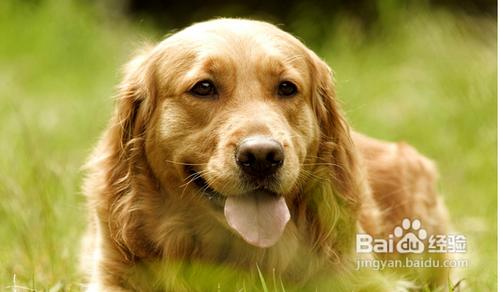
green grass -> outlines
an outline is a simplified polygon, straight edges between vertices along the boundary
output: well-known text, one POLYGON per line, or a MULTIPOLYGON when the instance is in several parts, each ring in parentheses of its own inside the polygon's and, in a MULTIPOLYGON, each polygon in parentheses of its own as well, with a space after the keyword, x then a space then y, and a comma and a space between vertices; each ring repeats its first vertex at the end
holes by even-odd
MULTIPOLYGON (((82 280, 77 268, 80 238, 85 226, 85 210, 79 188, 82 176, 80 168, 110 116, 114 88, 119 79, 119 68, 144 38, 156 39, 171 28, 160 32, 120 19, 105 17, 101 11, 67 1, 47 1, 35 4, 0 1, 0 10, 0 136, 0 291, 14 285, 41 290, 77 290, 82 280)), ((497 199, 496 168, 497 69, 496 20, 469 17, 444 11, 415 8, 409 11, 399 11, 386 17, 367 32, 353 18, 338 19, 331 24, 330 34, 318 41, 305 39, 335 69, 338 92, 352 125, 359 130, 380 138, 407 141, 437 161, 441 174, 440 189, 447 201, 455 231, 467 234, 471 267, 462 272, 470 291, 495 291, 497 275, 497 199)), ((299 36, 307 35, 307 28, 297 25, 293 26, 299 36)))

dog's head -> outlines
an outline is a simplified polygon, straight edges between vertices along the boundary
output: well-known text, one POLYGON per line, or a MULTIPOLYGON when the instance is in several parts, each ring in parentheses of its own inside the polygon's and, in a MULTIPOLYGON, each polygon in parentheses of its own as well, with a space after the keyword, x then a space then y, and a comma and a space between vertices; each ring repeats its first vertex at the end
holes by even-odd
MULTIPOLYGON (((122 182, 140 175, 154 178, 155 184, 170 202, 189 202, 191 207, 204 206, 225 214, 228 225, 250 244, 261 247, 269 247, 279 239, 291 215, 319 225, 323 219, 317 219, 313 213, 320 212, 326 196, 335 196, 324 190, 332 188, 346 201, 356 201, 356 191, 349 131, 337 106, 331 72, 326 64, 294 37, 270 24, 248 20, 220 19, 197 24, 172 35, 158 45, 142 54, 129 64, 120 94, 112 132, 116 150, 124 161, 122 166, 127 170, 122 176, 122 182), (312 184, 322 184, 322 190, 308 194, 304 191, 313 188, 312 184)), ((329 225, 310 231, 324 234, 331 231, 329 225)))

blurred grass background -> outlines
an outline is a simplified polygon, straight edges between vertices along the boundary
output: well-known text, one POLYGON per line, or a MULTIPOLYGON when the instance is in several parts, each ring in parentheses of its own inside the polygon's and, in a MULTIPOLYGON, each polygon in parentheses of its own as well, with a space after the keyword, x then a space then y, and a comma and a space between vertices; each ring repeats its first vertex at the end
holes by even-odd
MULTIPOLYGON (((158 41, 166 33, 197 18, 168 22, 154 16, 148 19, 147 12, 129 13, 117 8, 119 1, 98 2, 58 1, 21 1, 5 0, 0 3, 0 291, 13 290, 14 285, 38 290, 62 291, 79 290, 82 280, 77 268, 80 240, 85 224, 84 200, 80 192, 82 174, 80 168, 110 116, 114 89, 120 78, 120 67, 145 40, 158 41)), ((358 130, 379 138, 407 141, 438 162, 441 174, 440 189, 449 207, 454 229, 468 237, 468 255, 472 265, 462 272, 470 291, 497 291, 497 25, 496 12, 472 12, 443 5, 431 5, 426 2, 415 2, 411 5, 394 5, 395 1, 373 1, 378 3, 376 18, 353 15, 349 10, 332 12, 332 17, 323 17, 330 12, 298 5, 293 16, 284 20, 258 12, 231 7, 219 13, 210 11, 212 16, 250 15, 285 23, 284 29, 294 33, 328 62, 335 71, 339 96, 353 126, 358 130)))

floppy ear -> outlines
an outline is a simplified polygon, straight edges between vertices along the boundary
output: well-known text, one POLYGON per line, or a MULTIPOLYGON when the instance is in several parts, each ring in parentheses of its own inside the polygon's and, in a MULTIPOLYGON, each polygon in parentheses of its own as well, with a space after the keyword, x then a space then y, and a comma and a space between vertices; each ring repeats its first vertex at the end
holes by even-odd
POLYGON ((360 174, 356 151, 351 138, 350 129, 341 111, 339 103, 336 99, 334 83, 332 73, 329 67, 313 53, 311 52, 313 80, 312 106, 317 118, 321 132, 320 144, 318 152, 318 165, 315 171, 319 179, 307 186, 308 198, 306 210, 310 225, 308 228, 313 231, 314 244, 323 249, 331 255, 330 259, 341 260, 341 255, 350 251, 354 242, 357 215, 360 203, 360 197, 365 185, 360 174))
POLYGON ((314 56, 315 86, 315 97, 313 97, 313 107, 320 125, 321 133, 321 141, 320 145, 319 156, 324 162, 331 163, 335 188, 342 193, 343 197, 350 202, 356 205, 359 200, 359 167, 357 153, 351 137, 351 131, 344 117, 339 103, 336 98, 334 81, 332 71, 325 62, 314 56))
POLYGON ((125 70, 125 77, 119 87, 119 91, 114 116, 112 122, 112 128, 119 136, 119 141, 125 149, 134 137, 140 137, 144 132, 147 122, 150 118, 154 107, 156 94, 155 90, 154 73, 153 67, 150 64, 151 62, 147 53, 138 56, 126 65, 125 70))
POLYGON ((147 192, 147 187, 151 185, 151 174, 144 155, 144 137, 156 103, 156 98, 153 61, 151 56, 147 52, 133 59, 125 68, 125 75, 119 89, 114 112, 109 125, 94 153, 93 159, 90 163, 91 172, 98 173, 87 181, 99 181, 100 186, 86 186, 87 191, 96 207, 101 230, 108 235, 110 241, 122 255, 129 259, 136 256, 141 256, 143 250, 147 250, 145 239, 140 233, 141 228, 137 213, 140 196, 147 192))

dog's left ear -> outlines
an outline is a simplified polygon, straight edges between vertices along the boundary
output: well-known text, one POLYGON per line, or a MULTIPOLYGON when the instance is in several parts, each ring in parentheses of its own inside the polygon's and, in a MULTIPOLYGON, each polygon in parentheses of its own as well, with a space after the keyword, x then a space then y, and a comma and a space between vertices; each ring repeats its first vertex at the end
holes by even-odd
POLYGON ((330 261, 347 260, 341 256, 347 254, 353 250, 357 218, 359 213, 360 203, 364 193, 367 189, 360 170, 356 149, 351 138, 350 129, 346 121, 336 98, 334 82, 332 72, 326 63, 310 51, 310 64, 312 80, 312 88, 311 105, 316 116, 321 133, 315 172, 316 177, 320 178, 305 186, 304 192, 307 192, 305 207, 307 226, 314 247, 323 250, 327 254, 330 261))
POLYGON ((321 132, 320 156, 321 162, 330 164, 333 169, 333 183, 336 189, 347 201, 357 205, 359 198, 358 183, 359 185, 357 154, 351 136, 350 129, 342 112, 339 102, 337 101, 334 80, 332 72, 328 65, 312 52, 312 56, 313 88, 312 106, 318 120, 321 132))

